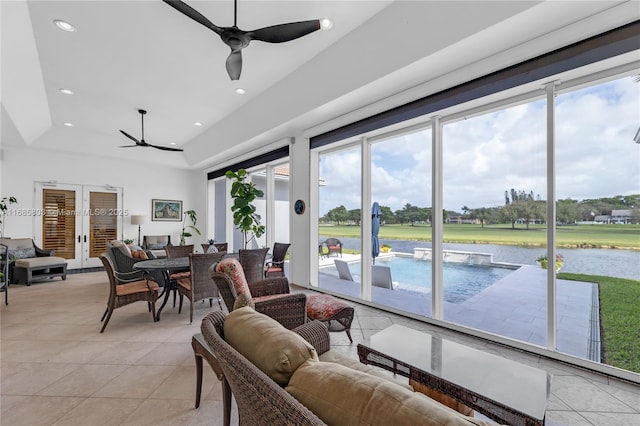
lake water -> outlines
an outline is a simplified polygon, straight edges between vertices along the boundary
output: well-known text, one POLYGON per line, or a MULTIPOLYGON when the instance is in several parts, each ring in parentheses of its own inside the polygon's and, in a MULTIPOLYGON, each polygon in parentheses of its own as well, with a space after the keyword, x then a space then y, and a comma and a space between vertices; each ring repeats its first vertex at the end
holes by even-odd
MULTIPOLYGON (((564 256, 564 263, 562 272, 568 272, 608 276, 640 280, 640 251, 608 249, 570 249, 562 248, 557 251, 564 256)), ((546 248, 540 247, 535 248, 504 245, 478 244, 454 244, 444 243, 444 249, 453 250, 487 253, 493 253, 493 262, 502 262, 520 264, 535 265, 538 257, 546 253, 546 248)), ((395 240, 380 239, 380 244, 389 244, 395 252, 413 253, 415 247, 431 248, 431 242, 395 240)), ((346 248, 360 250, 360 244, 359 239, 351 238, 340 238, 346 248)))

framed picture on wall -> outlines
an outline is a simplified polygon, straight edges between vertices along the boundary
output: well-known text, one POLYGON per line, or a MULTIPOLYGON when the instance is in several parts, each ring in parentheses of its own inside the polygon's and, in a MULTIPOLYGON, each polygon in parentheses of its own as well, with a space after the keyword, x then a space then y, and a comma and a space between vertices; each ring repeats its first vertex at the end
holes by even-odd
POLYGON ((180 222, 182 219, 182 201, 170 200, 152 199, 152 221, 176 221, 180 222))

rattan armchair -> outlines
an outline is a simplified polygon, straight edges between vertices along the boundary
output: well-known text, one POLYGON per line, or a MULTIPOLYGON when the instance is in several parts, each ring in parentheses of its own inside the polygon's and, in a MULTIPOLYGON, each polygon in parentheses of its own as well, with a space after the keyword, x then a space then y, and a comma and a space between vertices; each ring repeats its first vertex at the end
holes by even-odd
POLYGON ((242 265, 246 279, 249 284, 264 280, 264 271, 266 256, 269 250, 268 248, 263 248, 261 249, 241 249, 238 251, 240 264, 242 265))
POLYGON ((114 310, 120 307, 139 301, 146 301, 154 322, 156 321, 155 306, 155 301, 157 300, 159 287, 157 283, 147 277, 143 279, 139 279, 134 273, 120 273, 114 270, 113 264, 107 255, 101 253, 100 258, 102 262, 109 279, 110 291, 106 309, 101 319, 103 323, 100 333, 103 333, 107 325, 114 310))
MULTIPOLYGON (((255 305, 255 310, 273 318, 287 328, 292 329, 306 322, 306 295, 302 293, 290 293, 289 283, 286 277, 269 278, 251 283, 247 283, 243 273, 235 276, 229 273, 221 271, 217 264, 209 268, 209 273, 216 285, 229 312, 233 311, 239 297, 239 293, 237 289, 247 285, 250 294, 241 294, 246 300, 241 301, 243 305, 251 304, 255 305), (233 280, 244 281, 239 283, 235 283, 233 280)), ((225 258, 221 263, 233 263, 242 273, 242 266, 234 258, 225 258)))
POLYGON ((209 275, 208 270, 210 266, 222 259, 225 253, 219 251, 218 253, 192 254, 189 255, 190 265, 190 276, 177 280, 177 289, 179 296, 179 309, 178 313, 181 313, 183 298, 186 297, 190 300, 190 324, 193 321, 194 301, 202 300, 209 298, 210 307, 212 307, 212 299, 217 298, 221 309, 222 309, 218 289, 209 275))
MULTIPOLYGON (((319 418, 227 343, 223 337, 223 328, 226 315, 222 312, 214 311, 206 316, 202 321, 201 328, 202 334, 215 360, 214 370, 221 369, 224 376, 222 382, 224 396, 232 392, 238 408, 239 425, 263 426, 280 425, 326 425, 319 418)), ((329 336, 326 327, 317 321, 304 324, 294 330, 314 346, 319 355, 329 350, 329 336)), ((223 404, 225 426, 229 424, 231 402, 231 398, 227 397, 223 404)))

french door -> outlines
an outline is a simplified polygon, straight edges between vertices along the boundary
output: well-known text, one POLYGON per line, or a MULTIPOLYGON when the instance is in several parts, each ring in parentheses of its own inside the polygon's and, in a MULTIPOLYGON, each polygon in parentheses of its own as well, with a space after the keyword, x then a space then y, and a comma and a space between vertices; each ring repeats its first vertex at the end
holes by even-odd
POLYGON ((127 213, 122 208, 122 188, 36 182, 35 193, 34 236, 37 245, 44 249, 55 249, 55 255, 67 259, 69 269, 93 267, 102 266, 98 256, 106 250, 106 243, 117 238, 122 229, 122 217, 127 213))

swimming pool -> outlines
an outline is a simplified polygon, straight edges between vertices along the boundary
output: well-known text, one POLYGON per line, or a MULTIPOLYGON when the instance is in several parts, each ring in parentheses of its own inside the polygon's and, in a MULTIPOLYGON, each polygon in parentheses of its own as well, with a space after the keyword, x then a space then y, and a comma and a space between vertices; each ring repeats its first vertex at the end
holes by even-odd
MULTIPOLYGON (((512 269, 490 266, 456 263, 443 263, 443 280, 444 300, 451 303, 460 303, 477 294, 512 272, 512 269)), ((376 265, 390 266, 393 283, 397 283, 397 289, 426 293, 431 291, 431 261, 419 260, 412 257, 396 256, 390 256, 376 259, 376 265)), ((360 262, 348 263, 352 275, 360 275, 360 262)))

